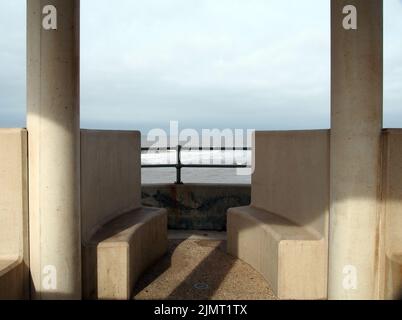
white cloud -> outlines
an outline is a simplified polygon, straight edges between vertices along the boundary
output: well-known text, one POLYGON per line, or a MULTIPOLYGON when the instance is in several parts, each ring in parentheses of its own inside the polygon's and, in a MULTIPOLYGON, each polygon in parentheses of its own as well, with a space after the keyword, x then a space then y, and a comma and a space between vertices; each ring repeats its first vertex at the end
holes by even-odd
MULTIPOLYGON (((183 126, 196 127, 255 127, 259 129, 291 129, 329 127, 329 76, 330 71, 329 40, 329 0, 289 0, 285 1, 263 0, 116 0, 83 0, 81 4, 82 125, 86 127, 144 129, 169 125, 168 120, 180 120, 183 126)), ((25 102, 25 0, 14 0, 0 3, 0 78, 0 126, 21 126, 24 118, 25 102)), ((384 100, 386 126, 402 127, 402 18, 401 0, 386 0, 385 5, 384 47, 385 65, 384 100)))
POLYGON ((112 10, 109 1, 96 1, 97 9, 94 14, 91 10, 93 1, 86 0, 83 10, 83 21, 92 21, 83 25, 83 100, 93 106, 83 111, 84 123, 89 120, 94 109, 113 108, 116 119, 121 116, 126 121, 128 115, 132 114, 142 122, 146 122, 152 112, 157 126, 167 125, 170 119, 183 120, 187 126, 231 126, 235 127, 254 126, 261 128, 302 126, 327 127, 329 120, 329 4, 321 1, 311 0, 303 3, 295 0, 284 2, 260 0, 247 1, 219 0, 190 0, 159 1, 155 0, 144 2, 120 1, 118 10, 112 10), (285 114, 301 108, 317 112, 304 122, 285 114), (107 23, 108 29, 99 36, 93 37, 106 13, 113 11, 113 23, 107 23), (283 123, 282 118, 287 118, 289 123, 283 123))

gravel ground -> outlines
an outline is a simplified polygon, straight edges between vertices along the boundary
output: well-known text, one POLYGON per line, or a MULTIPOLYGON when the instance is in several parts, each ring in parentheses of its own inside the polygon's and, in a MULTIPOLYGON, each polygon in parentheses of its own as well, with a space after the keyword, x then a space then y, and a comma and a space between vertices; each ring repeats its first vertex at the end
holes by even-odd
POLYGON ((169 250, 165 257, 146 273, 137 284, 133 299, 140 300, 196 300, 200 299, 211 300, 277 300, 264 278, 248 265, 241 261, 232 257, 226 253, 226 241, 220 240, 195 240, 190 238, 186 240, 169 240, 169 250))

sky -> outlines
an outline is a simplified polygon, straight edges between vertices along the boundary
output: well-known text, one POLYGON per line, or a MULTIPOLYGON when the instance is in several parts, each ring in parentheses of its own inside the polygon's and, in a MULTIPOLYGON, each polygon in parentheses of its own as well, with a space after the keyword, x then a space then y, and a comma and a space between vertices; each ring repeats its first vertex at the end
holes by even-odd
MULTIPOLYGON (((307 129, 328 128, 330 121, 330 0, 246 0, 82 0, 81 5, 81 126, 85 128, 142 130, 143 134, 154 128, 167 129, 170 121, 179 121, 180 129, 189 128, 200 129, 219 128, 271 130, 307 129)), ((26 0, 0 0, 0 127, 25 127, 26 91, 26 24, 25 20, 26 0)), ((402 127, 402 0, 384 0, 384 127, 402 127)))

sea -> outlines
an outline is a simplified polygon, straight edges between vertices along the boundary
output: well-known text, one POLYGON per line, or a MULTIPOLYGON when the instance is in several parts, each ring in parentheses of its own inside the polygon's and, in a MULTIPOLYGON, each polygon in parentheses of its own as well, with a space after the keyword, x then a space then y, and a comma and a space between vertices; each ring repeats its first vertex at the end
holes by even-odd
MULTIPOLYGON (((227 184, 251 184, 251 177, 250 173, 244 172, 237 169, 229 168, 183 168, 181 173, 183 183, 197 183, 206 184, 210 183, 227 184)), ((183 150, 181 153, 181 163, 186 164, 219 165, 224 164, 228 165, 239 164, 251 164, 252 151, 235 151, 183 150)), ((176 181, 176 168, 142 168, 142 184, 170 184, 176 181)), ((165 151, 150 150, 142 152, 142 165, 161 164, 176 164, 177 160, 177 150, 165 151)))

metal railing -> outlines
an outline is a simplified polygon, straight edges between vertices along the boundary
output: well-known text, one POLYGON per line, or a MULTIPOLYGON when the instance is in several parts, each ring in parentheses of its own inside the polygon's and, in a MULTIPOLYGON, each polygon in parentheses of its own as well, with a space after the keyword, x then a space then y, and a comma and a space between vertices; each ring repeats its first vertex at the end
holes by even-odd
POLYGON ((247 168, 247 165, 241 165, 235 164, 231 165, 217 164, 183 164, 181 160, 181 152, 184 151, 249 151, 253 149, 246 147, 235 147, 231 148, 223 147, 188 147, 184 148, 183 146, 179 145, 177 147, 155 148, 141 148, 141 152, 150 150, 159 151, 176 151, 177 154, 176 163, 172 164, 157 164, 141 165, 142 168, 176 168, 176 179, 175 184, 183 184, 181 172, 183 168, 196 168, 225 169, 230 169, 247 168))

